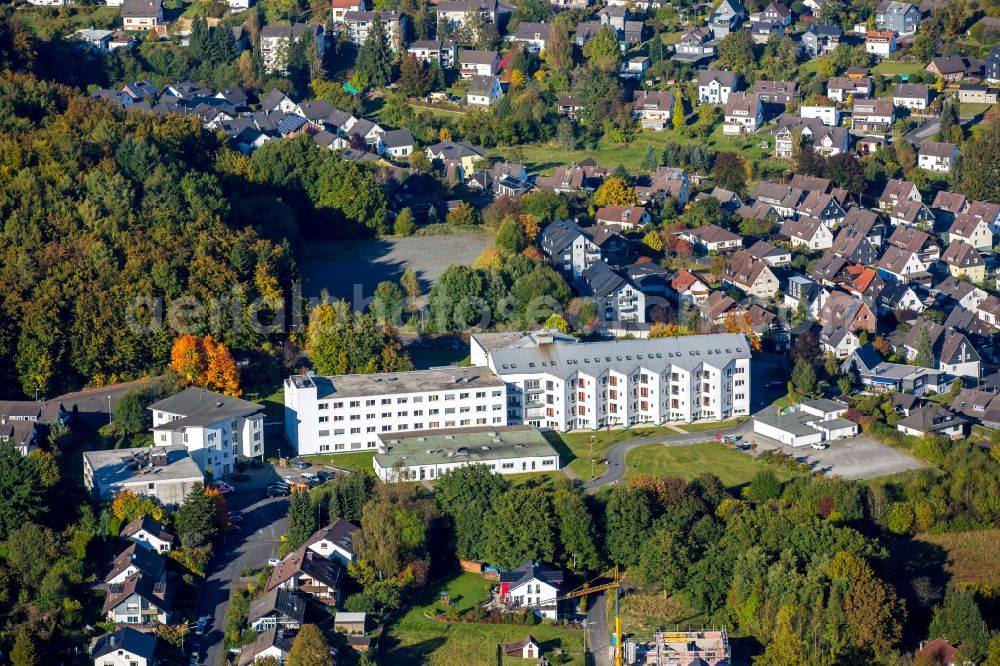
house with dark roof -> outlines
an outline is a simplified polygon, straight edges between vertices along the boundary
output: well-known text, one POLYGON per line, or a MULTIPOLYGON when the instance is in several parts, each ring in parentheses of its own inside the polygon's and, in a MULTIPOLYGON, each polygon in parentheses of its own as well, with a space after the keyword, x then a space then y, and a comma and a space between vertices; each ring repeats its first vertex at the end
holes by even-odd
POLYGON ((584 271, 597 261, 619 259, 628 255, 628 241, 615 231, 606 227, 595 227, 581 228, 574 220, 556 220, 544 228, 539 236, 538 243, 541 250, 550 260, 555 268, 565 275, 580 278, 584 271))
POLYGON ((556 599, 560 592, 563 581, 563 574, 561 570, 544 566, 529 560, 515 569, 500 572, 500 597, 509 607, 534 609, 535 613, 546 619, 558 620, 558 609, 556 599))
POLYGON ((722 283, 733 285, 752 296, 765 299, 773 297, 779 288, 779 283, 777 278, 766 262, 758 260, 745 250, 738 250, 727 259, 722 283))
POLYGON ((964 436, 967 419, 963 416, 955 414, 946 408, 936 404, 929 404, 911 410, 909 414, 897 423, 897 430, 906 435, 918 436, 931 435, 941 435, 954 440, 960 439, 964 436))
POLYGON ((895 108, 891 100, 881 100, 855 97, 851 117, 852 123, 851 128, 853 132, 857 133, 880 136, 887 134, 890 130, 895 120, 895 108))
POLYGON ((260 633, 252 644, 243 647, 240 651, 238 666, 248 666, 268 657, 272 657, 280 664, 285 663, 294 641, 294 635, 290 632, 275 626, 260 633))
POLYGON ((956 330, 947 329, 942 325, 921 317, 913 321, 900 346, 908 360, 915 360, 919 354, 920 340, 923 330, 926 330, 930 340, 936 368, 946 373, 950 378, 959 377, 967 377, 980 378, 981 357, 976 348, 964 334, 956 330))
POLYGON ((596 261, 582 273, 581 290, 582 295, 593 298, 596 303, 599 315, 606 321, 626 321, 644 323, 646 319, 645 314, 645 296, 639 288, 627 275, 614 270, 603 261, 596 261))
POLYGON ((353 538, 360 528, 348 521, 339 518, 328 526, 317 531, 305 542, 304 546, 309 549, 328 559, 335 559, 344 565, 354 562, 356 557, 353 538))
POLYGON ((802 246, 812 250, 823 250, 831 248, 833 243, 833 234, 828 226, 819 218, 808 216, 804 216, 796 219, 788 219, 782 225, 780 234, 782 238, 788 239, 793 246, 802 246))
POLYGON ((877 324, 877 318, 870 308, 860 299, 841 291, 833 291, 820 310, 818 317, 819 322, 824 326, 834 324, 843 326, 847 331, 865 330, 871 333, 875 333, 877 324))
POLYGON ((888 213, 890 225, 899 226, 921 227, 930 230, 932 229, 935 221, 935 217, 932 211, 925 205, 922 202, 910 200, 903 200, 896 204, 888 213))
POLYGON ((932 172, 943 173, 950 172, 956 163, 960 153, 958 146, 952 143, 936 142, 928 142, 918 147, 918 167, 932 172))
POLYGON ((961 389, 958 394, 953 400, 950 407, 953 412, 964 415, 972 421, 982 424, 987 427, 994 428, 1000 427, 1000 394, 987 391, 972 389, 961 389))
POLYGON ((122 627, 112 633, 101 636, 92 643, 90 650, 90 658, 95 666, 155 666, 156 662, 157 636, 152 633, 145 633, 130 627, 122 627))
POLYGON ((950 55, 936 57, 931 60, 924 70, 941 77, 947 83, 960 81, 965 78, 979 78, 983 76, 984 62, 975 57, 971 56, 950 55))
POLYGON ((940 248, 937 243, 936 237, 912 226, 901 226, 895 228, 887 241, 887 246, 893 246, 916 253, 923 262, 928 265, 932 264, 940 258, 940 248))
POLYGON ((847 280, 849 264, 846 259, 838 255, 827 252, 816 261, 809 273, 809 277, 817 283, 830 287, 836 287, 843 283, 847 280))
POLYGON ((877 263, 876 268, 881 276, 889 282, 897 282, 929 284, 931 277, 927 264, 923 262, 917 252, 909 250, 893 245, 889 245, 877 263))
POLYGON ((975 310, 988 296, 987 292, 966 280, 961 280, 953 276, 949 276, 936 285, 935 289, 943 296, 955 302, 958 307, 970 310, 975 310))
POLYGON ((730 92, 725 103, 723 130, 723 134, 733 134, 752 133, 756 132, 763 122, 763 103, 760 95, 753 93, 730 92))
POLYGON ((874 303, 877 307, 877 300, 881 293, 887 286, 884 280, 880 277, 875 269, 870 266, 862 264, 847 266, 845 279, 840 286, 847 292, 861 299, 870 305, 874 303))
POLYGON ((155 580, 163 579, 165 575, 166 559, 159 553, 133 542, 114 559, 103 580, 106 585, 110 585, 123 582, 129 577, 139 572, 155 580))
POLYGON ((947 265, 949 273, 955 278, 965 278, 978 284, 986 280, 986 266, 982 256, 974 247, 960 240, 953 240, 941 255, 941 261, 947 265))
POLYGON ((598 224, 605 225, 621 229, 636 229, 646 225, 652 220, 645 207, 635 206, 607 205, 599 209, 595 214, 595 220, 598 224))
POLYGON ((698 307, 702 318, 713 324, 719 325, 723 324, 729 315, 739 314, 746 311, 740 305, 723 291, 712 291, 709 295, 698 307))
POLYGON ((727 71, 720 71, 707 70, 699 72, 698 79, 699 102, 716 105, 725 104, 728 100, 730 94, 738 89, 739 79, 737 74, 727 71))
POLYGON ((403 128, 404 129, 391 130, 381 133, 378 144, 380 154, 397 159, 404 158, 408 158, 413 152, 415 143, 414 139, 409 129, 403 128))
POLYGON ((719 252, 736 249, 742 246, 742 237, 714 224, 709 224, 692 229, 684 229, 673 232, 677 237, 690 243, 696 249, 706 253, 714 251, 719 252))
POLYGON ((839 44, 844 32, 838 25, 816 23, 811 25, 801 33, 800 40, 802 51, 807 57, 812 58, 826 55, 833 52, 839 44))
POLYGON ((632 106, 633 117, 637 119, 644 129, 652 129, 660 131, 666 129, 671 120, 674 106, 674 96, 672 92, 662 91, 651 91, 644 90, 635 92, 632 106))
POLYGON ((541 648, 539 642, 529 635, 526 638, 520 641, 509 643, 504 643, 502 649, 504 656, 521 659, 534 660, 541 657, 541 648))
POLYGON ((188 387, 182 391, 152 404, 148 409, 153 413, 153 442, 159 446, 182 445, 186 447, 194 460, 202 470, 211 467, 217 478, 227 476, 234 468, 237 457, 246 459, 264 456, 263 405, 197 387, 188 387))
POLYGON ((918 84, 900 83, 893 86, 892 99, 895 106, 904 108, 914 111, 923 111, 927 109, 930 103, 930 88, 928 85, 918 84))
POLYGON ((120 536, 133 542, 155 553, 165 553, 171 550, 175 540, 175 536, 160 523, 160 522, 145 514, 128 523, 122 530, 120 536))
POLYGON ((476 75, 471 77, 467 93, 467 104, 472 105, 483 106, 488 107, 500 100, 503 95, 503 91, 498 77, 491 75, 476 75))
POLYGON ((785 248, 779 248, 763 240, 759 240, 751 246, 746 251, 754 257, 754 258, 764 262, 771 266, 785 266, 791 263, 791 251, 785 248))
POLYGON ((757 80, 752 89, 752 93, 757 94, 763 103, 783 106, 799 99, 798 83, 794 81, 783 81, 757 80))
POLYGON ((164 17, 161 0, 123 0, 121 4, 121 12, 123 27, 126 31, 161 31, 165 32, 164 17))
POLYGON ((545 49, 546 42, 550 31, 550 26, 544 23, 528 22, 523 21, 518 23, 514 33, 507 36, 507 41, 525 43, 531 51, 537 53, 545 49))
POLYGON ((272 571, 268 579, 265 590, 269 591, 279 588, 302 592, 329 604, 336 604, 338 594, 342 569, 338 561, 325 558, 313 550, 301 547, 284 558, 272 571))
POLYGON ((926 395, 932 391, 938 393, 948 388, 945 374, 942 370, 923 368, 917 366, 885 362, 868 342, 852 352, 841 365, 842 372, 856 372, 867 390, 875 392, 891 392, 896 391, 907 392, 917 396, 926 395))
POLYGON ((172 617, 172 595, 165 579, 157 579, 137 571, 120 583, 114 583, 107 586, 107 594, 102 610, 107 619, 120 625, 137 626, 149 626, 155 623, 169 624, 172 617))
POLYGON ((279 628, 285 630, 292 630, 300 628, 304 621, 307 603, 307 597, 293 590, 280 587, 276 587, 257 596, 251 603, 247 617, 248 625, 259 633, 270 629, 279 628))
POLYGON ((835 254, 854 264, 872 265, 877 259, 877 252, 867 236, 854 227, 841 226, 833 240, 830 251, 835 254))
POLYGON ((947 238, 949 242, 962 241, 981 251, 991 251, 993 247, 994 235, 989 223, 984 219, 965 213, 958 213, 947 232, 947 238))
POLYGON ((877 294, 875 301, 878 313, 887 315, 894 312, 911 312, 919 314, 925 311, 926 307, 912 286, 904 283, 899 282, 887 285, 877 294))

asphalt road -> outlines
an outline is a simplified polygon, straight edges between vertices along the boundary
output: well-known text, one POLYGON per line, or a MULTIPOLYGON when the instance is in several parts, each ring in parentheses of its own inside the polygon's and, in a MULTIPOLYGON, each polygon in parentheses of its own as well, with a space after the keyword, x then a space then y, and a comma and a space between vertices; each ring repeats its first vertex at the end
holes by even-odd
POLYGON ((612 666, 608 648, 611 634, 611 629, 608 624, 607 613, 608 596, 606 592, 600 592, 589 599, 586 621, 587 645, 593 656, 594 666, 612 666))
POLYGON ((104 388, 92 388, 66 394, 48 399, 49 402, 62 403, 65 410, 72 412, 75 405, 80 419, 89 427, 101 427, 110 421, 109 406, 112 411, 120 396, 127 391, 155 381, 155 379, 146 378, 129 382, 117 384, 104 388))
POLYGON ((231 590, 238 584, 241 570, 262 568, 277 553, 280 536, 287 530, 287 497, 266 499, 263 487, 276 476, 269 466, 254 475, 253 481, 245 484, 237 484, 238 490, 226 496, 231 510, 244 512, 244 519, 240 534, 225 537, 215 546, 215 553, 209 565, 199 605, 198 616, 211 616, 213 620, 199 646, 199 664, 218 665, 223 654, 223 633, 225 626, 225 616, 231 590))

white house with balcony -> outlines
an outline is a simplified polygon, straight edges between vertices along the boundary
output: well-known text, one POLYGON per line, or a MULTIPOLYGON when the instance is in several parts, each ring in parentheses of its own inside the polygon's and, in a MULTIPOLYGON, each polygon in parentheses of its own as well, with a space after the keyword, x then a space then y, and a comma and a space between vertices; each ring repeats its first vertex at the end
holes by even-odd
POLYGON ((201 471, 211 468, 215 476, 224 476, 233 471, 236 460, 264 456, 264 421, 263 406, 237 398, 195 387, 189 387, 181 392, 152 404, 149 408, 153 414, 153 438, 156 445, 184 445, 201 471))

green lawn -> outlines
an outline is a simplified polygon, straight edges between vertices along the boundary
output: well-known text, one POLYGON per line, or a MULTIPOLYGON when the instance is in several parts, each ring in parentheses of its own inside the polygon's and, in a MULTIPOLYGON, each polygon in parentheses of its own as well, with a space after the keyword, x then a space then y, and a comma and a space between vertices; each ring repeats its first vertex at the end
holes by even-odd
POLYGON ((756 473, 764 469, 771 469, 779 479, 786 480, 792 478, 788 472, 759 462, 749 455, 714 442, 687 446, 668 446, 653 444, 636 448, 626 456, 626 478, 641 474, 651 474, 658 477, 677 476, 690 480, 706 472, 714 473, 728 487, 737 487, 748 483, 756 473))
POLYGON ((375 451, 360 451, 348 453, 319 455, 302 456, 304 461, 317 465, 326 465, 347 470, 356 471, 365 469, 369 470, 373 470, 373 465, 372 461, 375 454, 375 451))
POLYGON ((420 103, 420 104, 410 101, 409 105, 414 111, 418 113, 426 111, 434 115, 455 120, 460 119, 467 111, 442 108, 434 105, 420 103))
POLYGON ((450 600, 457 603, 452 609, 460 615, 468 611, 485 598, 489 587, 497 583, 473 573, 463 573, 436 587, 430 587, 430 592, 415 600, 410 610, 387 628, 378 657, 379 663, 394 664, 426 664, 432 666, 472 666, 521 665, 533 663, 525 660, 504 658, 500 663, 497 658, 497 644, 522 640, 529 634, 542 644, 543 655, 557 649, 563 649, 569 658, 566 662, 550 661, 580 666, 585 665, 582 631, 543 624, 528 626, 451 622, 433 619, 443 611, 439 593, 447 592, 450 600))
POLYGON ((721 422, 707 422, 686 424, 686 423, 677 424, 677 427, 686 432, 690 433, 715 431, 733 427, 741 423, 747 419, 743 418, 737 418, 721 422))
POLYGON ((975 117, 986 113, 993 105, 986 103, 960 103, 960 116, 965 118, 970 117, 975 117))
POLYGON ((538 487, 547 487, 551 486, 559 479, 566 478, 564 474, 560 471, 551 471, 549 472, 531 472, 519 474, 514 474, 504 475, 504 478, 515 487, 525 486, 538 487))
MULTIPOLYGON (((640 437, 678 434, 671 428, 660 426, 637 426, 632 428, 586 432, 561 433, 551 432, 545 433, 545 437, 560 453, 561 461, 573 471, 580 479, 591 480, 591 457, 598 461, 604 459, 608 449, 616 443, 640 437), (593 447, 589 440, 593 437, 593 447)), ((594 477, 599 476, 606 471, 607 466, 596 461, 593 467, 594 477)))
POLYGON ((620 164, 626 168, 634 171, 639 170, 647 144, 660 154, 667 143, 688 144, 697 143, 723 151, 738 152, 750 160, 787 165, 769 158, 770 151, 758 147, 758 143, 769 140, 765 134, 752 135, 743 137, 724 137, 720 125, 707 137, 686 138, 671 130, 657 131, 649 130, 640 132, 634 141, 628 144, 612 144, 602 138, 595 149, 584 148, 575 150, 568 150, 553 143, 518 146, 514 147, 502 146, 488 150, 489 157, 504 157, 524 163, 528 170, 548 174, 556 167, 579 162, 589 157, 602 166, 614 167, 620 164))
POLYGON ((922 72, 925 64, 918 62, 911 63, 895 61, 884 61, 872 68, 872 72, 888 77, 900 75, 910 75, 918 72, 922 72))

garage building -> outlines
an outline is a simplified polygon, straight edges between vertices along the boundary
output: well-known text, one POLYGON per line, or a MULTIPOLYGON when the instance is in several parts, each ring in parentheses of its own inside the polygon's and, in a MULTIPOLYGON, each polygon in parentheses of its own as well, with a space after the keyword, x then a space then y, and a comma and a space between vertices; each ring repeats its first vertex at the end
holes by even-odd
POLYGON ((858 424, 841 417, 847 412, 847 406, 840 402, 824 399, 805 402, 787 409, 770 409, 760 413, 754 417, 754 432, 793 447, 808 446, 826 441, 832 441, 854 437, 858 432, 858 424))

